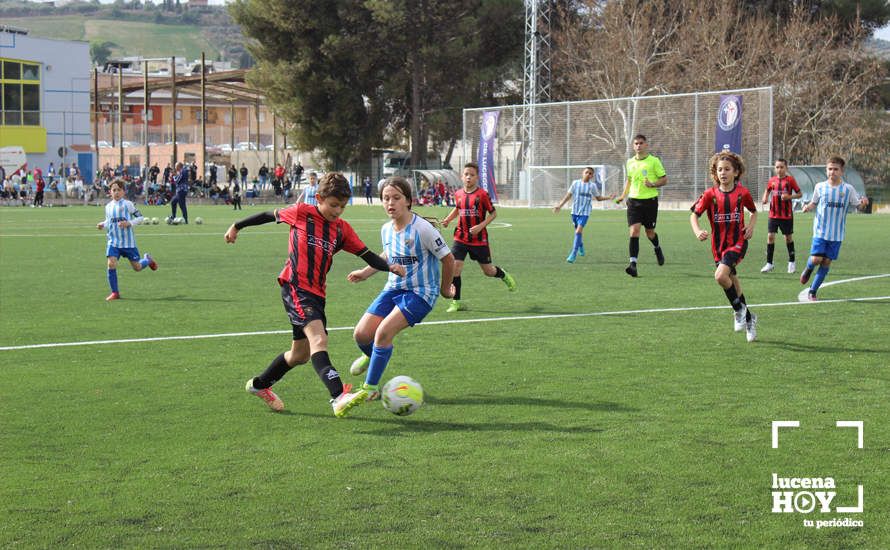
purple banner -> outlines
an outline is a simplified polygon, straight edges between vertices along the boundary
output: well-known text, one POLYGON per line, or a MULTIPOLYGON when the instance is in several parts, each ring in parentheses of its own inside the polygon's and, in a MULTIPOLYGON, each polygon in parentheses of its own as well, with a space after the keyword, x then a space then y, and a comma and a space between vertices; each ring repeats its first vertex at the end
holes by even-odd
POLYGON ((489 195, 493 203, 497 203, 497 195, 494 168, 494 142, 497 132, 499 111, 484 111, 482 121, 480 143, 477 158, 477 163, 479 167, 479 186, 483 188, 489 195))
POLYGON ((737 154, 742 154, 742 96, 738 95, 722 95, 720 105, 717 114, 717 123, 715 135, 715 152, 718 152, 727 150, 737 154))

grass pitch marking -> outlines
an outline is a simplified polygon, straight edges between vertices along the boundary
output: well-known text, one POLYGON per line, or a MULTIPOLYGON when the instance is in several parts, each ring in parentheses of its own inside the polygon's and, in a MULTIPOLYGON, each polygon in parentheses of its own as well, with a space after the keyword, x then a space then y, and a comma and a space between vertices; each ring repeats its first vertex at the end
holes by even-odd
MULTIPOLYGON (((834 285, 879 278, 890 277, 890 274, 881 274, 879 275, 874 275, 845 279, 841 279, 823 283, 820 288, 822 288, 834 285)), ((803 302, 808 301, 808 292, 810 287, 806 286, 798 295, 798 301, 803 302)))
MULTIPOLYGON (((419 324, 418 327, 441 325, 529 320, 576 318, 678 312, 684 312, 727 309, 728 305, 702 306, 644 309, 598 312, 535 315, 430 321, 419 324)), ((246 336, 290 334, 291 330, 278 330, 171 336, 126 339, 47 343, 0 347, 0 351, 11 351, 32 349, 134 343, 180 340, 191 340, 246 336)), ((753 307, 815 306, 825 304, 885 300, 890 300, 890 296, 873 296, 856 298, 823 300, 815 302, 783 302, 756 304, 750 304, 753 307)), ((354 327, 329 327, 327 331, 352 331, 354 327)), ((855 279, 886 277, 890 274, 855 279)), ((852 281, 852 279, 836 281, 832 284, 852 281)))

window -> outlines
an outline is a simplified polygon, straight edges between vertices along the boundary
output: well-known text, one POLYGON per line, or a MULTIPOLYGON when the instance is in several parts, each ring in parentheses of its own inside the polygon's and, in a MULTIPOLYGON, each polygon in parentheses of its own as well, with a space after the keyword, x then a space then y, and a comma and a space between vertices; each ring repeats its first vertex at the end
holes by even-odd
POLYGON ((39 126, 41 115, 40 64, 5 59, 0 59, 0 84, 2 101, 0 121, 1 125, 12 125, 39 126))
POLYGON ((182 110, 180 109, 176 109, 174 114, 175 120, 182 120, 182 110))

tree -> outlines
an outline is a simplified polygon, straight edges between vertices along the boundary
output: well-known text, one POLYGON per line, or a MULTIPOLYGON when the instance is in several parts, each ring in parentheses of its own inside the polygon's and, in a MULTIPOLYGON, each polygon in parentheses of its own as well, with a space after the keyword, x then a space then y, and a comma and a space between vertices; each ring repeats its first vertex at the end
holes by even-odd
POLYGON ((561 15, 578 24, 566 26, 557 39, 558 94, 566 98, 608 98, 771 85, 775 88, 774 152, 794 163, 821 161, 828 152, 849 152, 853 146, 852 130, 862 125, 862 107, 870 92, 878 86, 884 73, 880 63, 864 54, 861 43, 871 33, 858 23, 846 28, 837 17, 814 17, 807 4, 799 3, 782 18, 748 10, 740 3, 726 2, 712 3, 695 0, 666 0, 597 2, 590 0, 585 10, 561 15), (604 43, 612 51, 620 51, 622 55, 603 55, 604 43))
POLYGON ((99 42, 98 41, 90 43, 90 54, 91 58, 95 64, 100 65, 104 64, 110 58, 112 53, 111 48, 115 44, 111 42, 99 42))
POLYGON ((322 148, 336 167, 366 157, 372 147, 383 145, 389 139, 398 142, 404 132, 410 134, 414 159, 422 166, 428 140, 447 141, 460 133, 460 108, 469 104, 479 105, 478 91, 498 88, 507 67, 521 59, 522 7, 520 0, 426 0, 395 2, 380 0, 343 0, 335 4, 322 0, 239 0, 230 5, 231 14, 251 41, 247 46, 259 64, 249 78, 264 90, 278 115, 297 126, 296 134, 291 136, 302 148, 322 148))

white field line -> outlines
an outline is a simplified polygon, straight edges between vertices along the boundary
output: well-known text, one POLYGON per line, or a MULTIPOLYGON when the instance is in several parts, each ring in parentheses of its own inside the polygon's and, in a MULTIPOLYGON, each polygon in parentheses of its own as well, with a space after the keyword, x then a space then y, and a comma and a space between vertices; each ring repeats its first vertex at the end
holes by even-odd
MULTIPOLYGON (((882 274, 878 275, 865 276, 853 278, 836 280, 823 283, 820 287, 820 289, 826 287, 839 284, 879 278, 890 277, 890 274, 882 274)), ((808 292, 810 287, 806 286, 798 295, 798 300, 802 302, 808 300, 808 292)), ((815 272, 814 274, 811 276, 815 276, 815 272)))
MULTIPOLYGON (((538 315, 446 320, 424 322, 416 326, 422 327, 440 325, 530 320, 557 319, 608 316, 695 311, 726 309, 727 305, 705 306, 628 310, 617 311, 538 315)), ((9 351, 46 348, 134 343, 179 340, 193 340, 215 338, 283 334, 290 334, 291 330, 279 330, 171 336, 127 339, 63 342, 0 347, 0 351, 9 351)), ((813 306, 825 304, 881 300, 890 300, 890 296, 874 296, 858 298, 825 300, 814 302, 780 302, 749 305, 754 308, 794 306, 813 306)), ((327 331, 351 331, 354 327, 329 327, 327 331)))

